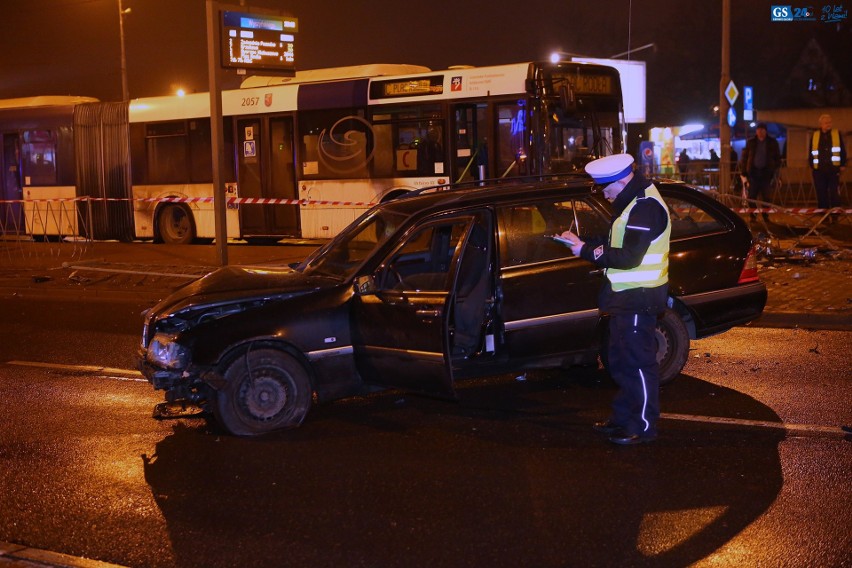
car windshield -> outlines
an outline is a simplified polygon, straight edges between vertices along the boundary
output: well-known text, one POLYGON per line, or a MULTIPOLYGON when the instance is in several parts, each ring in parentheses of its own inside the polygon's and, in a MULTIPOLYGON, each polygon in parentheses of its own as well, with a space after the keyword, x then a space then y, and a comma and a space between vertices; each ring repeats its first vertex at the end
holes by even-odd
POLYGON ((305 273, 336 277, 342 280, 352 276, 364 261, 383 245, 407 218, 407 215, 380 208, 368 212, 342 232, 335 238, 306 259, 298 268, 305 273))

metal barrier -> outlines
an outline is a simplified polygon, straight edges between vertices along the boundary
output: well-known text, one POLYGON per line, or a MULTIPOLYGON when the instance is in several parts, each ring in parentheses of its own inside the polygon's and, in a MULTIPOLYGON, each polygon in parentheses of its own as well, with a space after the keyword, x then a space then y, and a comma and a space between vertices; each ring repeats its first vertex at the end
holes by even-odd
POLYGON ((0 263, 9 264, 25 263, 27 259, 47 256, 69 259, 81 258, 92 244, 91 234, 92 218, 91 202, 87 197, 67 199, 24 200, 0 200, 0 263), (27 245, 36 242, 46 244, 36 247, 27 245))

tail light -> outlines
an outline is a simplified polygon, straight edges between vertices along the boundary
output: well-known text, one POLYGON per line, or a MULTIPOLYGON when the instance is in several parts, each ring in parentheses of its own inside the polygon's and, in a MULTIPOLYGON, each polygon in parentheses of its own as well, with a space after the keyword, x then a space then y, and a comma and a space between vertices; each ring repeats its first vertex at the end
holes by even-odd
POLYGON ((738 284, 743 284, 758 281, 759 279, 758 274, 756 254, 756 250, 754 246, 752 246, 749 251, 738 280, 738 284))

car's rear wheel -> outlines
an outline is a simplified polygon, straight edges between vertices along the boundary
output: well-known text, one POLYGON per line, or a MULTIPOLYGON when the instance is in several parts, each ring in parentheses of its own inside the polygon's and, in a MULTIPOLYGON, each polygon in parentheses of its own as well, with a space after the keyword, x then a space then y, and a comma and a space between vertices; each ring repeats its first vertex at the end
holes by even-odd
POLYGON ((690 343, 688 331, 681 317, 674 310, 666 309, 662 317, 658 319, 656 328, 657 348, 657 360, 659 365, 660 385, 671 382, 681 371, 687 361, 690 343))
POLYGON ((216 421, 232 434, 243 436, 255 436, 281 429, 296 427, 303 421, 311 406, 311 389, 309 377, 303 366, 292 356, 282 351, 268 348, 248 350, 230 363, 224 373, 226 385, 216 393, 213 409, 216 421))
MULTIPOLYGON (((671 382, 681 371, 687 361, 690 343, 688 331, 682 319, 674 310, 666 309, 662 316, 658 319, 655 332, 657 343, 657 360, 659 367, 659 381, 660 385, 671 382)), ((604 367, 608 372, 609 366, 608 358, 609 340, 608 327, 605 327, 601 344, 600 358, 604 367)))

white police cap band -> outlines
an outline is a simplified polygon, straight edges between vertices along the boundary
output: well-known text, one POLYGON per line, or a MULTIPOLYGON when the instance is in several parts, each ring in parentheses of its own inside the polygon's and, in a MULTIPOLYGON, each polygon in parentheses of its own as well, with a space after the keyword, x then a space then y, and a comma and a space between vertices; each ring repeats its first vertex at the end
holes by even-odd
POLYGON ((585 170, 594 180, 597 184, 607 184, 621 179, 631 172, 634 161, 633 157, 628 154, 617 154, 597 159, 590 162, 585 166, 585 170))

